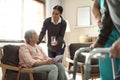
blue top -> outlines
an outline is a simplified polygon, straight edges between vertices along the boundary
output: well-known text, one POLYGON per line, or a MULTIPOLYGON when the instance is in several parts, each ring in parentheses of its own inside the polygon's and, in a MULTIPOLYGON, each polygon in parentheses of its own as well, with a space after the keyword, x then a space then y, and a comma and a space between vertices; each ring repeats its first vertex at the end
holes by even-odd
POLYGON ((104 0, 98 0, 100 6, 100 10, 102 14, 103 12, 104 4, 104 0))

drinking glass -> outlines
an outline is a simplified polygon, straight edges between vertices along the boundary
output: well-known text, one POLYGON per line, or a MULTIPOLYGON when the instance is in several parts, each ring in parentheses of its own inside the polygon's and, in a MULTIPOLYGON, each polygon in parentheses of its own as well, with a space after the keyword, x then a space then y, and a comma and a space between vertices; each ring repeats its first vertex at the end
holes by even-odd
POLYGON ((54 46, 56 41, 56 37, 55 36, 51 36, 51 45, 54 46))

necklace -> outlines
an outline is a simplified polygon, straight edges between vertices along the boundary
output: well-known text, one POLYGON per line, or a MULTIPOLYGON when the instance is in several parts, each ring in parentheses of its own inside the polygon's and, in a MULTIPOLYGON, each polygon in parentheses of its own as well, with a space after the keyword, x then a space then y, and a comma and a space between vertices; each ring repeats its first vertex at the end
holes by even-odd
POLYGON ((37 48, 36 47, 32 47, 33 51, 36 52, 37 52, 37 48))

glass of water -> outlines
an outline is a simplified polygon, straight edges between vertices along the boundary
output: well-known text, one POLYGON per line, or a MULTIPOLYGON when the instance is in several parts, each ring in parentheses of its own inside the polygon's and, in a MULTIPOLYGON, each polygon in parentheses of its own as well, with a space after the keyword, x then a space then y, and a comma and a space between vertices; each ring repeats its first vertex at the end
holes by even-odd
POLYGON ((55 36, 51 36, 51 45, 54 46, 55 46, 56 41, 56 37, 55 36))

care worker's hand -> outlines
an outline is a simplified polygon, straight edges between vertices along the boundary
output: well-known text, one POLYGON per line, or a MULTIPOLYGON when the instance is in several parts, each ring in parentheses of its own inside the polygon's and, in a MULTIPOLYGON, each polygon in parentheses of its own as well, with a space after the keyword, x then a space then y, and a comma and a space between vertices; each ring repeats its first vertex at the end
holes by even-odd
POLYGON ((56 46, 58 44, 57 41, 55 41, 51 43, 52 46, 56 46))
POLYGON ((104 46, 96 42, 92 44, 91 43, 90 47, 93 48, 103 47, 104 46))
POLYGON ((113 58, 120 58, 120 39, 118 39, 112 46, 110 52, 111 53, 110 57, 113 58))

